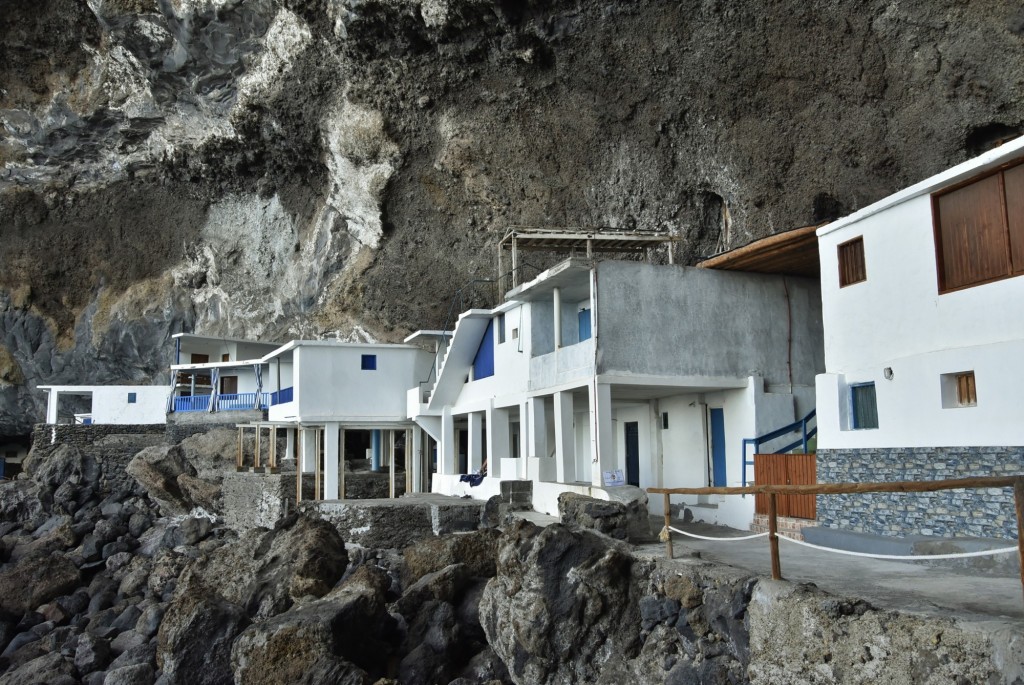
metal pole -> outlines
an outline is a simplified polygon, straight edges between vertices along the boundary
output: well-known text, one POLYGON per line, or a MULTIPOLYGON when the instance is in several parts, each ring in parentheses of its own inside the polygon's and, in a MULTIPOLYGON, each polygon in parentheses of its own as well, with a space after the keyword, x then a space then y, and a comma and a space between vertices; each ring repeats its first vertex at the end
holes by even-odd
POLYGON ((778 580, 782 580, 777 531, 777 509, 776 494, 772 492, 769 496, 769 538, 771 557, 772 578, 778 580))
POLYGON ((666 493, 664 496, 664 522, 666 535, 667 555, 667 559, 674 559, 673 545, 670 528, 671 522, 670 495, 666 493))

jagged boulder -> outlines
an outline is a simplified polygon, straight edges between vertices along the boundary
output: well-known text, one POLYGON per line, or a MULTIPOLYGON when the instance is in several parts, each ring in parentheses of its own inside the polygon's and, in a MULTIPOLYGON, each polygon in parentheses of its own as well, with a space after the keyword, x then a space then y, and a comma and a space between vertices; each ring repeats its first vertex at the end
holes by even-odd
POLYGON ((627 486, 609 489, 610 500, 604 500, 570 492, 564 492, 557 497, 560 519, 562 524, 595 530, 617 539, 638 542, 650 539, 650 529, 646 494, 639 488, 627 486))
POLYGON ((184 452, 178 444, 174 446, 156 446, 143 449, 129 462, 126 470, 145 490, 151 499, 155 501, 164 515, 181 515, 190 511, 198 505, 186 492, 177 481, 181 475, 195 476, 195 470, 185 458, 184 452))
POLYGON ((216 429, 199 433, 185 439, 179 444, 183 457, 193 468, 197 477, 205 481, 219 483, 226 468, 234 467, 237 453, 237 434, 234 430, 226 429, 216 429))
POLYGON ((31 554, 14 563, 6 565, 0 571, 0 613, 12 616, 19 616, 77 588, 81 581, 80 571, 69 559, 59 552, 48 554, 31 554))
POLYGON ((39 485, 32 480, 17 480, 0 484, 0 521, 11 522, 26 521, 42 513, 43 508, 39 495, 39 485))
POLYGON ((538 685, 595 681, 609 662, 636 657, 641 647, 639 599, 644 593, 652 562, 636 559, 626 545, 586 530, 575 530, 558 524, 542 529, 524 522, 511 529, 498 555, 497 575, 486 585, 480 604, 480 617, 488 643, 509 669, 515 683, 538 685))
POLYGON ((418 541, 403 550, 404 566, 402 577, 403 585, 407 587, 428 573, 433 573, 457 563, 466 566, 469 576, 489 578, 495 576, 498 551, 502 538, 502 533, 496 529, 486 528, 468 533, 426 538, 418 541))
POLYGON ((390 581, 382 570, 371 566, 362 566, 338 588, 322 599, 298 607, 251 626, 235 641, 231 660, 236 682, 251 685, 275 685, 279 683, 337 683, 345 685, 370 685, 383 675, 397 641, 397 622, 387 611, 384 597, 390 581))
POLYGON ((192 561, 182 571, 158 633, 157 661, 170 683, 206 682, 225 682, 216 679, 230 674, 231 643, 252 621, 263 621, 288 610, 298 602, 318 598, 328 593, 342 576, 348 563, 344 542, 336 530, 324 522, 293 514, 273 530, 255 529, 192 561))
POLYGON ((84 454, 75 445, 63 444, 48 454, 32 450, 24 462, 24 471, 45 490, 57 490, 61 485, 68 484, 76 486, 97 486, 101 476, 101 467, 93 456, 84 454))

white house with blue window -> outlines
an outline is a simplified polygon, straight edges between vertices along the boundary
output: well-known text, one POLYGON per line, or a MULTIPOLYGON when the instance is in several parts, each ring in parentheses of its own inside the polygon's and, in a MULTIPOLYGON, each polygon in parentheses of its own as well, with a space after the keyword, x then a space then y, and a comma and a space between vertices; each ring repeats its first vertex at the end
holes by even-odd
MULTIPOLYGON (((626 262, 569 258, 507 293, 503 304, 489 310, 469 310, 461 315, 433 383, 410 390, 409 413, 438 440, 438 468, 432 484, 436 492, 485 498, 498 493, 501 479, 532 479, 535 510, 556 514, 558 494, 569 490, 605 499, 616 478, 640 487, 669 486, 739 485, 753 476, 743 442, 800 419, 813 410, 815 375, 823 369, 819 291, 817 279, 626 262), (463 482, 462 474, 486 473, 479 486, 463 482)), ((753 517, 753 498, 679 498, 703 520, 748 528, 753 517)), ((650 509, 659 513, 662 504, 654 500, 650 509)))
POLYGON ((47 392, 47 407, 45 420, 46 424, 73 423, 88 425, 125 424, 165 424, 169 389, 165 386, 148 386, 126 385, 92 386, 49 385, 38 388, 47 392))

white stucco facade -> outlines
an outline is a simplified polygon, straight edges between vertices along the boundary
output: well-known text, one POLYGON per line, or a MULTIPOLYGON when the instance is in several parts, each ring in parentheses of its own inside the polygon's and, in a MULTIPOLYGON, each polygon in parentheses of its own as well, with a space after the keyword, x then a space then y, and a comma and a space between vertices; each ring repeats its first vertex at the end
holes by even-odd
POLYGON ((39 386, 40 390, 48 391, 46 423, 55 424, 60 421, 59 407, 61 395, 87 398, 91 399, 91 410, 83 419, 87 418, 90 424, 161 424, 166 422, 166 404, 170 388, 163 386, 136 386, 120 385, 118 386, 39 386))
POLYGON ((963 446, 1024 446, 1024 406, 1019 397, 1024 377, 1024 277, 1011 277, 940 294, 931 194, 1018 159, 1024 152, 1024 142, 1017 140, 927 180, 818 230, 826 373, 817 378, 818 446, 825 449, 963 446), (866 280, 840 288, 838 245, 862 237, 866 280), (851 387, 864 383, 874 383, 878 420, 877 428, 854 429, 851 405, 851 387), (955 375, 973 371, 977 394, 976 406, 958 406, 955 395, 955 375))
MULTIPOLYGON (((814 408, 814 375, 823 369, 818 285, 813 280, 622 262, 591 263, 568 260, 508 294, 507 302, 492 312, 468 312, 460 320, 429 404, 410 401, 410 414, 433 426, 439 442, 438 472, 433 479, 435 492, 483 499, 497 493, 502 479, 532 479, 534 509, 556 515, 558 494, 570 491, 608 499, 604 473, 622 471, 627 481, 642 487, 703 487, 713 482, 708 411, 721 408, 725 446, 718 480, 734 486, 753 478, 751 467, 744 475, 742 442, 793 422, 814 408), (505 331, 493 338, 494 375, 475 379, 472 365, 487 341, 487 317, 493 331, 505 331), (478 487, 459 481, 463 473, 478 473, 486 459, 488 475, 478 487), (590 337, 586 333, 584 309, 589 312, 590 337)), ((674 498, 673 503, 686 503, 699 519, 748 529, 753 515, 753 498, 674 498)), ((651 513, 662 513, 662 498, 650 501, 651 513)))

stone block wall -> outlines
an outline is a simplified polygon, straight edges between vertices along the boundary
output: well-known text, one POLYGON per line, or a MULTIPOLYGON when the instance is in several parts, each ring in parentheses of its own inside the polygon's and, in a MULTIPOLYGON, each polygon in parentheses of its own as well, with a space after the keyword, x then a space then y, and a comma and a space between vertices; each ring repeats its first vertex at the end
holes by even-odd
MULTIPOLYGON (((943 537, 977 537, 1016 540, 1017 530, 1012 488, 993 488, 980 490, 954 490, 929 493, 885 493, 817 496, 818 525, 825 527, 890 536, 920 535, 943 537)), ((936 447, 930 448, 847 449, 819 449, 816 454, 819 483, 918 480, 936 480, 982 476, 1024 474, 1024 447, 936 447)))
POLYGON ((31 459, 44 459, 62 445, 72 445, 78 448, 83 454, 96 460, 101 469, 101 483, 105 492, 135 488, 135 481, 124 471, 128 463, 141 449, 165 443, 165 426, 161 424, 97 425, 65 424, 36 424, 33 429, 31 459))

